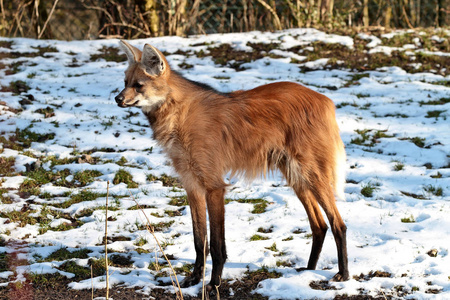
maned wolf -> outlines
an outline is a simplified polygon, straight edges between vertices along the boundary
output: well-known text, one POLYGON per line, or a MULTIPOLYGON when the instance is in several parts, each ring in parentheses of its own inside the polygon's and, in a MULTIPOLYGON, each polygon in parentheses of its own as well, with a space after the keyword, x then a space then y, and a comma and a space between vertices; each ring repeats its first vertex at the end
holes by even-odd
POLYGON ((335 108, 333 102, 325 96, 296 83, 280 82, 260 86, 251 90, 221 93, 206 85, 188 80, 171 70, 165 56, 153 46, 146 44, 142 51, 123 41, 121 45, 128 58, 129 65, 125 73, 125 88, 114 98, 120 107, 140 107, 148 119, 156 139, 172 161, 186 191, 191 209, 196 257, 193 273, 182 282, 183 287, 194 285, 201 281, 204 258, 209 252, 204 247, 207 234, 206 209, 209 215, 210 229, 210 248, 213 264, 211 280, 207 291, 215 290, 214 286, 219 285, 226 257, 224 217, 224 196, 227 186, 222 177, 229 172, 251 179, 273 170, 279 169, 306 209, 313 236, 312 249, 306 269, 311 270, 315 269, 328 227, 319 208, 321 205, 327 217, 336 242, 339 270, 332 280, 344 281, 349 279, 346 240, 346 227, 335 204, 335 195, 340 198, 344 197, 346 155, 335 117, 335 108))

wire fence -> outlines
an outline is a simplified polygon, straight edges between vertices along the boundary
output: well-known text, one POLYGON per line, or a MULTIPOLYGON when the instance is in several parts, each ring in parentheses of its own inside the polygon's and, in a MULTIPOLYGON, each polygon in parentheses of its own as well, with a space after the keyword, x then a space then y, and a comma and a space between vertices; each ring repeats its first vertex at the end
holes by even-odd
POLYGON ((0 0, 1 7, 0 36, 62 39, 66 40, 117 37, 128 39, 167 35, 182 35, 212 33, 241 32, 255 30, 270 31, 288 28, 305 27, 318 27, 328 29, 355 27, 369 28, 373 27, 394 28, 439 27, 450 26, 450 0, 365 0, 357 1, 335 0, 208 0, 204 1, 196 0, 0 0))

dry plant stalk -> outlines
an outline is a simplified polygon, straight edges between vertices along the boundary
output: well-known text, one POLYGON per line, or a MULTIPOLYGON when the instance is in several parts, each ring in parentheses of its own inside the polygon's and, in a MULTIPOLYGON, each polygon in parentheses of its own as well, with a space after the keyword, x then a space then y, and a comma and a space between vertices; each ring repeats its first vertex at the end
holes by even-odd
POLYGON ((160 250, 168 264, 173 274, 173 275, 169 273, 170 279, 171 277, 172 284, 176 293, 176 299, 180 299, 183 300, 183 293, 182 295, 180 284, 176 275, 176 273, 170 261, 166 255, 160 243, 155 234, 154 229, 147 215, 141 207, 133 195, 130 190, 128 190, 131 197, 136 204, 138 208, 143 214, 145 217, 147 221, 146 225, 147 231, 151 233, 157 244, 160 250), (173 276, 175 277, 175 281, 174 282, 173 276))
POLYGON ((106 278, 106 300, 110 299, 109 298, 109 273, 108 258, 107 253, 108 255, 107 246, 107 233, 108 213, 108 207, 109 187, 109 181, 107 181, 107 191, 106 200, 105 219, 105 243, 104 241, 105 247, 105 258, 106 278))
POLYGON ((90 267, 91 269, 91 293, 92 293, 91 295, 91 299, 93 300, 94 298, 94 291, 93 276, 93 267, 92 263, 90 267))
POLYGON ((205 236, 204 249, 204 256, 203 271, 203 275, 202 292, 202 300, 204 300, 205 294, 205 283, 206 265, 206 254, 207 240, 207 236, 205 236))

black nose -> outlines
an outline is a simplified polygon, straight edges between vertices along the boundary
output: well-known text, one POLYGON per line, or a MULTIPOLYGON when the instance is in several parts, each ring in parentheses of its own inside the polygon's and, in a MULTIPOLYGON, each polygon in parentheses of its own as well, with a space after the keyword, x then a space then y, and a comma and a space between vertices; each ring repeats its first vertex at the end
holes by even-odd
POLYGON ((124 100, 124 96, 121 94, 120 94, 115 97, 115 101, 118 103, 122 103, 124 100))

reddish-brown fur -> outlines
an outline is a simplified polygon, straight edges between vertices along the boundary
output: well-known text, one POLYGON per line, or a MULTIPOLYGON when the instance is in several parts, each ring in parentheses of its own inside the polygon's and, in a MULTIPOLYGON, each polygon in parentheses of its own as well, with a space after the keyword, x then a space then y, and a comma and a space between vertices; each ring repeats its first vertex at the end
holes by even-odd
POLYGON ((334 104, 329 98, 298 84, 289 82, 279 82, 261 86, 247 91, 238 91, 228 94, 222 94, 186 79, 171 70, 164 56, 153 47, 146 45, 144 53, 126 43, 122 43, 131 63, 126 73, 127 87, 115 98, 120 106, 141 106, 151 125, 154 137, 162 146, 173 163, 187 193, 192 215, 195 248, 197 255, 193 274, 183 282, 186 287, 200 281, 203 267, 205 238, 207 234, 206 210, 210 221, 210 248, 213 261, 213 269, 210 286, 218 285, 226 258, 224 216, 224 196, 227 185, 222 178, 229 170, 234 174, 246 176, 249 180, 273 170, 279 169, 306 209, 313 235, 312 251, 306 269, 315 269, 327 228, 319 207, 320 205, 326 214, 336 241, 338 251, 339 271, 334 280, 347 280, 349 276, 347 264, 346 227, 336 207, 334 193, 342 195, 342 167, 345 153, 336 122, 334 104), (140 101, 134 99, 148 99, 140 101))

